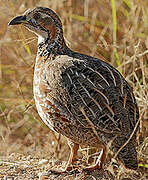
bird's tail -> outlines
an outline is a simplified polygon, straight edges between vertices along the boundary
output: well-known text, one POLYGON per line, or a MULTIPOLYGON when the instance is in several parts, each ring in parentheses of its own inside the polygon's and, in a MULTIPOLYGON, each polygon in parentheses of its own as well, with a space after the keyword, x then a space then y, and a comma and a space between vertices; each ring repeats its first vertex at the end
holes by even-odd
POLYGON ((124 164, 126 168, 133 169, 134 169, 134 170, 138 168, 138 163, 136 147, 136 136, 135 134, 125 146, 124 145, 128 140, 129 139, 124 136, 119 136, 114 140, 112 144, 112 148, 114 152, 118 153, 117 156, 124 164))

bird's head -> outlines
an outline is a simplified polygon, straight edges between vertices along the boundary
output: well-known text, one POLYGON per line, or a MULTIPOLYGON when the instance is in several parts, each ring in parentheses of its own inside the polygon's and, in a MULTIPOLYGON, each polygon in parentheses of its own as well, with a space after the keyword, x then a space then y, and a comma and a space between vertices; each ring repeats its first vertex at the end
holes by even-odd
POLYGON ((65 45, 63 35, 62 25, 61 21, 57 15, 54 11, 48 8, 42 7, 37 7, 31 10, 30 9, 26 11, 23 15, 19 16, 16 17, 11 20, 8 25, 17 25, 21 24, 31 31, 38 35, 39 37, 39 45, 43 41, 50 45, 50 49, 52 49, 52 47, 59 47, 60 49, 65 45), (61 46, 61 47, 58 46, 62 45, 61 46))
POLYGON ((47 38, 47 36, 50 36, 51 39, 54 39, 57 33, 62 31, 62 25, 61 21, 57 15, 54 11, 48 8, 42 7, 37 7, 31 10, 30 9, 26 11, 23 15, 19 16, 16 17, 11 20, 8 25, 17 25, 21 24, 28 28, 31 32, 32 31, 39 36, 44 37, 42 38, 47 38))

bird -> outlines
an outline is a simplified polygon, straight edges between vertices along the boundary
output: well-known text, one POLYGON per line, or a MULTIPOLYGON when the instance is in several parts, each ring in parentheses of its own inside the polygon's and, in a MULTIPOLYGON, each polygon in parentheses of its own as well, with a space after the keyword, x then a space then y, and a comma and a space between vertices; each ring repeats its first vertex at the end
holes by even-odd
POLYGON ((125 168, 134 170, 138 168, 138 161, 136 147, 136 133, 139 126, 139 112, 137 103, 132 89, 128 83, 118 70, 108 63, 100 59, 88 55, 73 51, 66 43, 63 33, 62 23, 58 15, 53 10, 46 7, 37 7, 27 10, 24 14, 15 17, 10 21, 8 25, 22 25, 30 31, 34 32, 38 37, 38 47, 34 70, 33 91, 36 107, 39 114, 44 123, 52 130, 66 137, 71 143, 71 152, 65 171, 69 171, 71 165, 73 165, 77 159, 77 152, 80 146, 84 145, 91 147, 101 148, 101 151, 95 164, 84 168, 86 170, 91 171, 102 167, 103 163, 106 158, 108 151, 112 152, 118 160, 124 164, 125 168))

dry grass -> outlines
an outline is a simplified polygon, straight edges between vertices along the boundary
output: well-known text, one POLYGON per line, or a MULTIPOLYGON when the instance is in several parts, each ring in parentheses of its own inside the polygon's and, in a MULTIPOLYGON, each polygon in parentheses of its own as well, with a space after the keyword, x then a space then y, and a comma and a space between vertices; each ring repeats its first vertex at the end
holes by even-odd
POLYGON ((41 122, 36 110, 34 103, 32 91, 32 85, 34 61, 37 49, 37 37, 23 28, 22 27, 8 28, 7 24, 10 19, 16 15, 23 13, 26 9, 38 6, 44 6, 49 7, 57 12, 61 18, 64 26, 64 32, 67 42, 73 50, 97 57, 100 57, 117 67, 133 88, 136 97, 140 112, 140 129, 137 140, 140 163, 141 168, 148 166, 148 137, 148 110, 148 0, 120 0, 116 1, 117 15, 117 23, 116 46, 113 47, 113 27, 112 8, 110 0, 47 0, 43 1, 39 0, 30 0, 26 1, 20 0, 1 0, 0 3, 0 85, 0 156, 7 157, 13 152, 17 152, 36 157, 67 160, 67 154, 69 151, 66 140, 62 137, 54 133, 50 130, 41 122), (114 47, 119 57, 118 62, 114 57, 114 47))

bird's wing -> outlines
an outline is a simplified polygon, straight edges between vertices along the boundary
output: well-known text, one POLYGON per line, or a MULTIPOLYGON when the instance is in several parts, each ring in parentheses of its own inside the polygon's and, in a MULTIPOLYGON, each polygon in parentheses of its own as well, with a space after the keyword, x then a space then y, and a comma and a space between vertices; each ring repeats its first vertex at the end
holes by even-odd
POLYGON ((104 62, 97 59, 93 59, 89 60, 79 61, 75 60, 73 61, 73 65, 67 68, 62 74, 62 85, 65 90, 65 93, 67 97, 66 109, 74 116, 78 124, 82 124, 85 128, 89 128, 91 126, 95 127, 96 130, 102 131, 108 133, 112 133, 114 132, 119 133, 124 130, 128 132, 134 128, 138 114, 138 112, 135 99, 132 92, 131 88, 119 72, 114 68, 108 64, 104 62))

